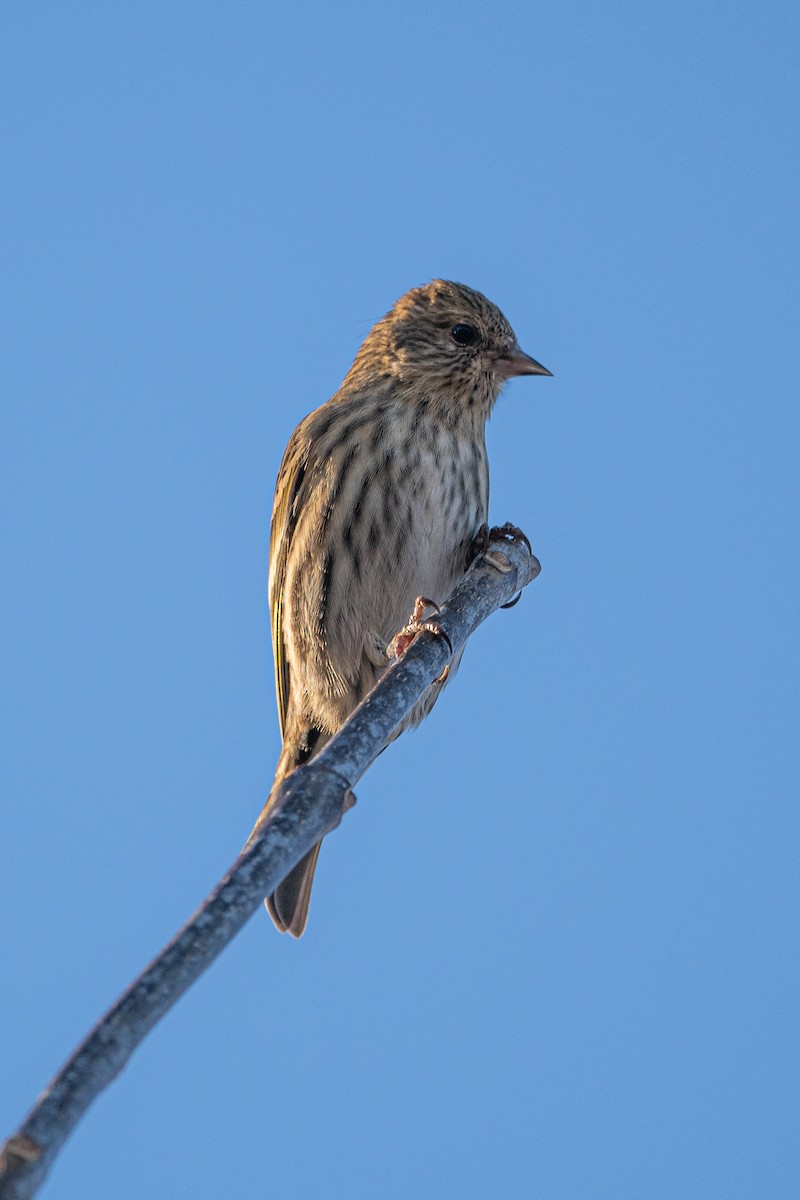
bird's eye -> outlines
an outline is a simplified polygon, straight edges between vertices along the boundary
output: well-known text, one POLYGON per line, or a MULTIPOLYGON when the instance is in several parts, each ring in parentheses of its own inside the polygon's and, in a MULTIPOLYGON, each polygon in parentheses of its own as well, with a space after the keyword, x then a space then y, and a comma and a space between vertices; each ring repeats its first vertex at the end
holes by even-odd
POLYGON ((478 334, 473 326, 466 324, 456 324, 451 331, 451 336, 456 343, 461 346, 467 346, 474 345, 478 339, 478 334))

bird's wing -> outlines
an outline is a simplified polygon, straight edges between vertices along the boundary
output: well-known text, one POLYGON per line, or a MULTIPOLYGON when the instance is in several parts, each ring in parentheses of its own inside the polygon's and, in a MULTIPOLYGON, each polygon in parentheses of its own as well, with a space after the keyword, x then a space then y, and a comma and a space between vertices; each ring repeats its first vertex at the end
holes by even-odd
POLYGON ((277 698, 281 738, 284 738, 290 691, 290 673, 283 632, 283 613, 286 567, 299 514, 302 507, 311 441, 298 429, 290 440, 283 458, 277 481, 271 522, 269 596, 272 626, 277 698))

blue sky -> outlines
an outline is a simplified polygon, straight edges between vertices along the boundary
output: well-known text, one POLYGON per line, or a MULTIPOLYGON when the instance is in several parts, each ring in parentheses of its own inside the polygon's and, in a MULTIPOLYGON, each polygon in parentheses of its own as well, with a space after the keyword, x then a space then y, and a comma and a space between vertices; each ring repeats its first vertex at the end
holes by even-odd
POLYGON ((457 679, 427 724, 385 753, 358 789, 359 803, 322 853, 307 937, 294 944, 259 916, 150 1038, 72 1138, 44 1193, 53 1197, 327 1197, 784 1198, 797 1196, 797 522, 797 7, 779 3, 422 5, 6 4, 0 17, 3 187, 2 498, 3 955, 1 1128, 9 1132, 87 1028, 185 919, 234 858, 265 798, 278 750, 266 597, 268 521, 276 469, 292 427, 336 389, 367 329, 407 287, 444 275, 486 291, 554 379, 513 381, 489 425, 493 518, 523 525, 544 568, 519 605, 477 632, 457 679))

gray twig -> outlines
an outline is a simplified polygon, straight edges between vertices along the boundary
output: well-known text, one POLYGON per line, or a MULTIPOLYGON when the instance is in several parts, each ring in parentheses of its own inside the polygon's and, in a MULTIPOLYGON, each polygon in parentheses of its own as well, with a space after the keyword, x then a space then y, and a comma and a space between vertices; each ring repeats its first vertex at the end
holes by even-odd
POLYGON ((41 1096, 16 1133, 5 1143, 0 1156, 0 1200, 27 1200, 35 1194, 64 1143, 94 1099, 120 1073, 143 1038, 205 970, 304 854, 341 821, 346 795, 385 746, 396 728, 479 624, 539 575, 540 565, 522 540, 497 536, 475 562, 435 619, 446 637, 422 633, 399 661, 394 663, 337 734, 312 761, 299 768, 279 785, 273 807, 224 878, 182 929, 141 974, 87 1036, 41 1096))

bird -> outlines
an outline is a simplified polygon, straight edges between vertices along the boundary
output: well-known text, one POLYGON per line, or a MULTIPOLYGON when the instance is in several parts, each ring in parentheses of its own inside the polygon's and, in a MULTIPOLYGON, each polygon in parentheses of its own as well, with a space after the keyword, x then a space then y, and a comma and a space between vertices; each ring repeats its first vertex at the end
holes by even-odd
MULTIPOLYGON (((255 829, 263 824, 278 783, 320 751, 386 670, 392 655, 401 653, 424 609, 446 599, 465 572, 488 526, 489 478, 485 426, 505 382, 513 376, 552 374, 522 350, 506 317, 483 294, 463 284, 437 279, 406 292, 368 333, 338 391, 301 421, 290 438, 277 476, 270 531, 269 599, 282 747, 271 792, 255 829), (398 651, 398 633, 407 633, 398 651)), ((310 850, 264 902, 277 929, 299 939, 305 929, 320 843, 310 850)), ((420 722, 432 708, 447 680, 435 681, 395 734, 420 722)), ((453 678, 461 652, 451 662, 447 678, 453 678)))

